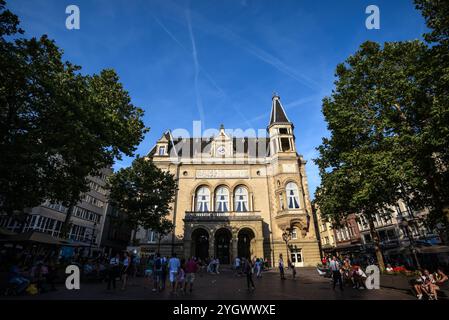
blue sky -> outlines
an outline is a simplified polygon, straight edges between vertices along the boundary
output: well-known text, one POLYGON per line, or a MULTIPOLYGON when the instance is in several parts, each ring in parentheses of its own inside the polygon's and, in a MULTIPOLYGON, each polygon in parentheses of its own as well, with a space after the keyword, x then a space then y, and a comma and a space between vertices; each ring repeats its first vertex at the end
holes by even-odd
MULTIPOLYGON (((8 0, 8 7, 19 16, 27 37, 48 34, 64 51, 64 58, 81 66, 84 73, 97 73, 104 68, 114 68, 118 73, 134 104, 145 110, 145 122, 151 129, 137 149, 138 154, 146 154, 165 130, 180 128, 192 129, 192 120, 201 120, 204 128, 218 128, 222 122, 226 128, 266 128, 269 118, 272 92, 278 93, 290 119, 295 125, 297 149, 308 161, 306 166, 312 195, 319 183, 318 171, 312 161, 317 155, 315 149, 327 133, 326 124, 321 113, 321 99, 330 94, 333 87, 335 66, 356 51, 359 45, 366 40, 381 42, 417 39, 426 31, 424 21, 410 0, 344 0, 338 1, 212 0, 192 1, 148 0, 88 0, 8 0), (81 30, 69 30, 65 28, 66 8, 71 3, 81 8, 81 30), (380 8, 381 30, 367 30, 365 26, 365 8, 373 3, 380 8)), ((132 160, 127 158, 116 164, 115 169, 129 165, 132 160)))

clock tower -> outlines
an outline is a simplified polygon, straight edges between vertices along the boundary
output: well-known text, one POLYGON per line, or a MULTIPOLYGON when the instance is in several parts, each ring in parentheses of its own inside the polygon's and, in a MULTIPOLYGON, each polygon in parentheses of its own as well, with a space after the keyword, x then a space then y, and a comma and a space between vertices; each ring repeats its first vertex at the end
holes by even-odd
POLYGON ((218 135, 213 139, 211 149, 211 156, 214 157, 218 158, 231 157, 233 156, 233 143, 232 139, 225 131, 223 124, 222 124, 219 131, 218 135))

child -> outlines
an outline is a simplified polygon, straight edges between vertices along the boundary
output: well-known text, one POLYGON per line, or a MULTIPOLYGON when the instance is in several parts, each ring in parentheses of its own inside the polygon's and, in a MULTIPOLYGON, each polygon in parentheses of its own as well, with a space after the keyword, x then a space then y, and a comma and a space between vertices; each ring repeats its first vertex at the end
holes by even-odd
POLYGON ((179 271, 177 275, 177 286, 176 291, 180 290, 185 293, 185 263, 184 258, 181 262, 181 267, 180 265, 179 271))

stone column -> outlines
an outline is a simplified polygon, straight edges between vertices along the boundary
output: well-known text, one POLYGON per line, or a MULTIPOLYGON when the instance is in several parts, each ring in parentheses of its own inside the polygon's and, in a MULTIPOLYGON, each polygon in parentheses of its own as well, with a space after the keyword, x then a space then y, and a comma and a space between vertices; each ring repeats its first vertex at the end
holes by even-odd
POLYGON ((231 263, 233 263, 233 261, 238 255, 238 240, 237 236, 236 236, 231 239, 232 251, 231 259, 231 263))
POLYGON ((215 235, 211 235, 209 239, 209 257, 214 257, 215 255, 214 237, 214 236, 215 235))

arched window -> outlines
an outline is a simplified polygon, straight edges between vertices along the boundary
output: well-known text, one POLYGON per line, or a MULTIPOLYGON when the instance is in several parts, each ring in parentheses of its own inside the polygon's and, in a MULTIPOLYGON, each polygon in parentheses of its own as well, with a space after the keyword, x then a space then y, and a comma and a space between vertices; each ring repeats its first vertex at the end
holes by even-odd
POLYGON ((199 188, 198 189, 196 193, 196 211, 202 212, 206 212, 209 211, 210 199, 210 192, 208 188, 204 186, 203 186, 199 188))
POLYGON ((245 187, 241 186, 239 186, 235 189, 234 196, 234 207, 235 211, 239 212, 243 212, 248 211, 249 206, 248 205, 248 191, 245 187))
POLYGON ((286 186, 287 200, 289 210, 290 209, 299 209, 299 197, 298 188, 296 184, 292 182, 289 182, 286 186))
POLYGON ((216 199, 215 206, 215 210, 219 212, 227 212, 229 207, 229 192, 227 188, 223 186, 216 188, 215 199, 216 199))

